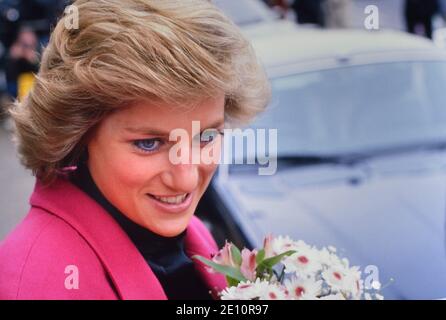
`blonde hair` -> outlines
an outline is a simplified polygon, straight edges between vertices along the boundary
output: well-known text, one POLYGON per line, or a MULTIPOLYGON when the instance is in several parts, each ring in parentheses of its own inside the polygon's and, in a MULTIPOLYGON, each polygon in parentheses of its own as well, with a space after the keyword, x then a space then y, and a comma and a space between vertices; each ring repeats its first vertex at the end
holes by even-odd
POLYGON ((228 123, 245 124, 265 108, 271 95, 264 71, 256 58, 252 48, 236 26, 209 1, 202 0, 79 0, 73 3, 79 14, 79 29, 69 29, 65 27, 64 18, 60 19, 52 32, 49 43, 43 53, 41 65, 34 85, 27 98, 21 103, 17 103, 9 110, 16 124, 16 138, 22 163, 44 182, 52 181, 61 169, 75 163, 84 147, 87 133, 106 116, 118 108, 140 100, 155 99, 175 104, 186 101, 191 103, 208 98, 221 91, 226 93, 225 118, 228 123))

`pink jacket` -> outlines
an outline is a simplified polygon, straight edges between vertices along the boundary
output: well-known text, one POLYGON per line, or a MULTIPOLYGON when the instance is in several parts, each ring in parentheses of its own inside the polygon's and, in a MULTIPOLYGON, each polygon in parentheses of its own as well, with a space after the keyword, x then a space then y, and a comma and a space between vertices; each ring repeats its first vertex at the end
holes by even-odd
MULTIPOLYGON (((167 298, 158 280, 142 256, 125 233, 108 213, 101 206, 66 179, 60 178, 48 187, 44 187, 38 180, 30 200, 31 208, 27 216, 7 238, 0 244, 0 299, 143 299, 160 300, 167 298)), ((211 253, 217 252, 217 245, 210 233, 198 218, 194 217, 189 224, 185 242, 187 256, 198 254, 210 258, 211 253)), ((226 286, 226 281, 223 275, 209 273, 203 264, 194 260, 196 269, 214 295, 226 286)))

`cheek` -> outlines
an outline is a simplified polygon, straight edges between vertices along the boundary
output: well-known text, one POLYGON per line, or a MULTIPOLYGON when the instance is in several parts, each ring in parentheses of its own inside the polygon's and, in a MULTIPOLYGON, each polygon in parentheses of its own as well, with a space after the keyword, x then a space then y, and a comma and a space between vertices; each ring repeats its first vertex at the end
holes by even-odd
POLYGON ((119 161, 113 164, 114 170, 110 173, 119 181, 119 185, 133 190, 133 192, 148 186, 153 179, 161 173, 162 164, 161 166, 162 159, 155 156, 140 156, 130 153, 121 155, 119 161))
POLYGON ((203 178, 203 181, 207 187, 212 177, 215 173, 218 166, 218 164, 210 164, 208 165, 200 165, 200 168, 201 174, 203 178))
POLYGON ((95 177, 102 183, 102 188, 112 193, 116 196, 116 194, 123 194, 134 193, 148 184, 153 178, 159 174, 160 162, 160 157, 154 156, 141 156, 136 154, 122 145, 109 145, 108 148, 99 148, 93 147, 89 149, 91 159, 90 164, 95 172, 95 177))

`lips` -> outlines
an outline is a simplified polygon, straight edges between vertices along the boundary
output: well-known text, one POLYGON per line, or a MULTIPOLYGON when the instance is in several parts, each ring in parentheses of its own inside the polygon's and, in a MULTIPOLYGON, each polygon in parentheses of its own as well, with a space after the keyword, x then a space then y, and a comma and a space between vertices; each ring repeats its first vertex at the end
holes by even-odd
POLYGON ((150 200, 151 204, 159 210, 163 212, 170 213, 180 213, 185 211, 189 208, 192 203, 194 192, 190 193, 166 196, 160 195, 147 194, 147 198, 150 200))
POLYGON ((184 194, 173 196, 158 196, 150 194, 148 195, 155 199, 164 203, 171 204, 179 204, 183 202, 188 195, 188 193, 184 193, 184 194))

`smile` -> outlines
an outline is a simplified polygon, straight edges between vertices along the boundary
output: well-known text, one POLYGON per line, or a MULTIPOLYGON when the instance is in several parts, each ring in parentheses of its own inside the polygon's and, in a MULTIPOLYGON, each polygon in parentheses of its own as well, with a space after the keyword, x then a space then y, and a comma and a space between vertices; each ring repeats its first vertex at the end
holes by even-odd
POLYGON ((184 194, 175 196, 157 196, 150 194, 148 194, 148 195, 157 200, 164 203, 171 204, 178 204, 183 203, 186 198, 189 194, 187 193, 184 194))
POLYGON ((191 193, 181 194, 173 196, 160 196, 149 194, 147 194, 148 198, 154 207, 163 212, 172 213, 179 213, 184 212, 192 205, 194 192, 191 193))

